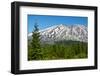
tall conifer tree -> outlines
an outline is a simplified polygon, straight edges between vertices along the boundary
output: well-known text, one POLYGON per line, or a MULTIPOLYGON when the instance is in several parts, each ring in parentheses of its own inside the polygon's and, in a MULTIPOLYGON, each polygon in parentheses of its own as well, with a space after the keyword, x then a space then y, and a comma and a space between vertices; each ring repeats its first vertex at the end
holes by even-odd
POLYGON ((32 52, 32 60, 34 60, 35 58, 35 60, 43 58, 41 56, 41 50, 40 39, 40 35, 37 22, 35 22, 34 27, 32 34, 32 40, 31 44, 32 52))

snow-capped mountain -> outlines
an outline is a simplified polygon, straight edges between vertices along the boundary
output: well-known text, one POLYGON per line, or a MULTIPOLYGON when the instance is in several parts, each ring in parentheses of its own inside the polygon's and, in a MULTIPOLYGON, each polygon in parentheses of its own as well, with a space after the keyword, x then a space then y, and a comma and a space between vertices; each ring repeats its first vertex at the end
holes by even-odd
MULTIPOLYGON (((42 30, 39 31, 40 33, 41 38, 40 36, 41 41, 49 42, 58 41, 65 40, 80 41, 87 42, 88 40, 88 33, 87 29, 89 29, 85 26, 83 25, 65 25, 62 24, 54 26, 44 29, 45 30, 42 30)), ((32 37, 32 33, 29 33, 28 36, 29 39, 33 38, 32 37)))

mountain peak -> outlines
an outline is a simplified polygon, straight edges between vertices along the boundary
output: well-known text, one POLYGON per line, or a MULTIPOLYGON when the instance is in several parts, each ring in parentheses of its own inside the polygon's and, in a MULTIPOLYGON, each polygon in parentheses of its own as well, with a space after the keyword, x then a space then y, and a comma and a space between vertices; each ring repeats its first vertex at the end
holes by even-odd
MULTIPOLYGON (((41 31, 42 30, 39 31, 41 36, 41 40, 43 41, 50 42, 56 40, 56 41, 63 40, 67 40, 80 41, 87 42, 88 38, 88 34, 87 27, 83 25, 78 25, 80 24, 76 25, 72 25, 58 24, 60 25, 53 26, 45 29, 41 31)), ((31 34, 27 35, 29 36, 33 35, 31 34)))
POLYGON ((59 24, 58 26, 62 27, 66 26, 64 24, 59 24))

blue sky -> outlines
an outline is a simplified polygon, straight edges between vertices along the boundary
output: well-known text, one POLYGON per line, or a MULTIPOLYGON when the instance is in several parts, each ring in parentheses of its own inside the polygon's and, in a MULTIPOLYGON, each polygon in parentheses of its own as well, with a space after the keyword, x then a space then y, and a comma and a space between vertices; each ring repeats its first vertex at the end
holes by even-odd
POLYGON ((37 20, 37 22, 39 26, 38 26, 40 30, 50 27, 54 25, 61 24, 69 24, 67 25, 79 24, 87 26, 88 24, 88 18, 86 17, 72 16, 57 16, 43 15, 28 15, 28 33, 32 32, 34 27, 34 24, 37 20))

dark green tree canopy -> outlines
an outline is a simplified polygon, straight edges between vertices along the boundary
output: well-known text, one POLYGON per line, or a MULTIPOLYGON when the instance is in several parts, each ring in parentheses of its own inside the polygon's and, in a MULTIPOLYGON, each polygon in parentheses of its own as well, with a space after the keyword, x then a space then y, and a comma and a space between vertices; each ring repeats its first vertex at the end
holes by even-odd
POLYGON ((41 50, 40 39, 40 35, 38 26, 37 21, 34 25, 34 28, 32 33, 32 37, 31 46, 31 50, 29 52, 30 56, 31 55, 29 59, 30 60, 36 60, 42 58, 41 55, 41 50))

